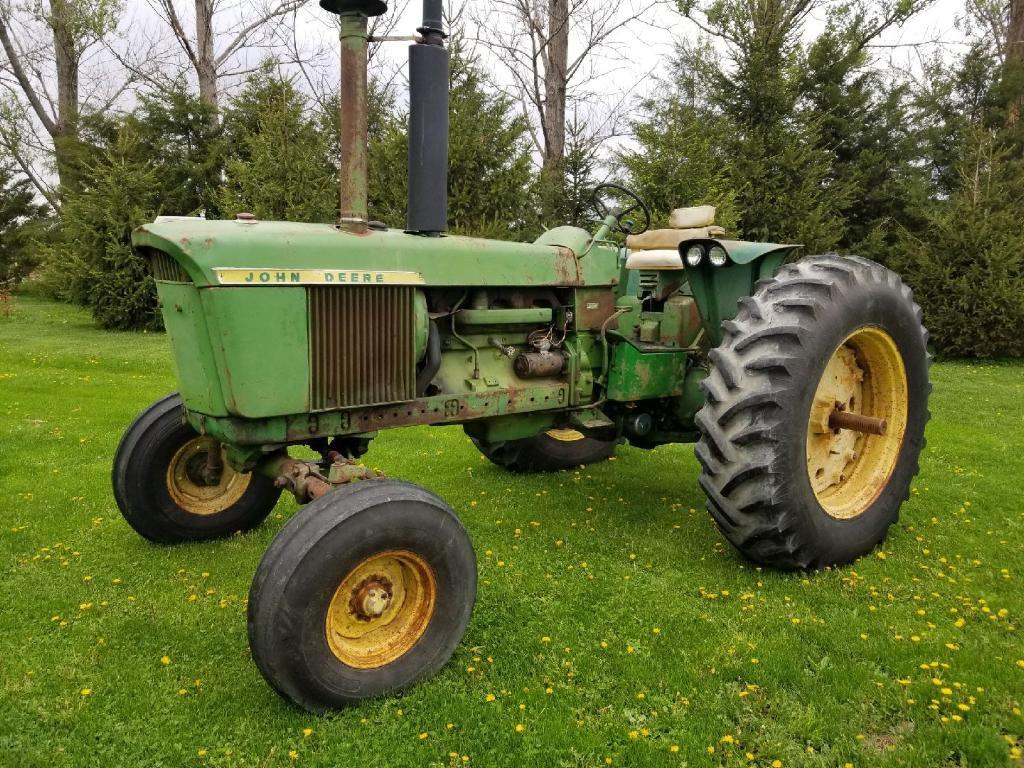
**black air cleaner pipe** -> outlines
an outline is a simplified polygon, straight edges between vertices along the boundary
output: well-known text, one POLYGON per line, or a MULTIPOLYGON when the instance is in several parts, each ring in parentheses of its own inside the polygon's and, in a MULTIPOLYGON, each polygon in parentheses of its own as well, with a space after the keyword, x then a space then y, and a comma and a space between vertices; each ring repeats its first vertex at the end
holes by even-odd
POLYGON ((442 15, 442 0, 423 0, 423 25, 419 29, 422 41, 409 47, 410 108, 409 127, 409 153, 407 231, 436 236, 447 229, 448 113, 449 55, 445 48, 442 15))

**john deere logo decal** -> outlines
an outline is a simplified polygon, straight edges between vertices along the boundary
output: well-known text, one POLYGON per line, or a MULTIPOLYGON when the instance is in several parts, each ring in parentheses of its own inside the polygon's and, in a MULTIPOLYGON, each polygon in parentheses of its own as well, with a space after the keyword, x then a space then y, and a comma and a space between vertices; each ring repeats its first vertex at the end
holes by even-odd
POLYGON ((214 268, 219 284, 227 285, 395 285, 424 284, 424 278, 420 273, 403 271, 359 271, 355 270, 289 269, 276 269, 214 268))

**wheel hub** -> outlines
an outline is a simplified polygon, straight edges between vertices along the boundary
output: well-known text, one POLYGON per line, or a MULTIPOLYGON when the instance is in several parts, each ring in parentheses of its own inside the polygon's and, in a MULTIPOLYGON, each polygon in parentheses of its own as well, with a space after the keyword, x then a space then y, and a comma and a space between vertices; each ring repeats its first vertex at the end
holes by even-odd
POLYGON ((252 475, 239 473, 223 461, 223 447, 218 441, 206 436, 197 436, 180 447, 172 457, 168 465, 166 480, 167 490, 173 502, 183 511, 197 515, 210 515, 222 512, 238 502, 249 487, 252 475))
POLYGON ((892 337, 880 328, 867 326, 854 332, 841 343, 825 367, 816 389, 808 418, 806 445, 808 476, 815 495, 825 512, 838 519, 850 519, 863 513, 883 490, 895 466, 907 424, 908 388, 902 358, 892 337))
POLYGON ((349 603, 349 609, 356 619, 363 621, 369 621, 383 615, 391 603, 393 595, 393 588, 390 581, 383 576, 375 575, 368 578, 354 590, 349 603))
POLYGON ((343 577, 328 606, 325 623, 325 639, 333 655, 348 666, 363 669, 377 668, 392 663, 411 650, 426 630, 432 618, 437 597, 437 588, 433 570, 423 557, 408 550, 390 550, 366 558, 343 577))

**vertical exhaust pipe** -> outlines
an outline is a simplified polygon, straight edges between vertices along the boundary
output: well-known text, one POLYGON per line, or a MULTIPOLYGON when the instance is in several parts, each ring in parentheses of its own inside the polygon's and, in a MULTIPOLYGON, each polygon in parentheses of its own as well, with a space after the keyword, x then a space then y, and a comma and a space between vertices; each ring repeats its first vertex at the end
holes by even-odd
POLYGON ((339 191, 340 212, 339 227, 343 230, 360 234, 366 232, 368 216, 367 132, 367 73, 368 17, 380 15, 387 11, 387 3, 383 0, 320 0, 321 8, 339 15, 340 56, 339 137, 340 152, 339 191))
POLYGON ((441 0, 423 0, 423 25, 418 29, 422 40, 409 47, 410 106, 409 133, 407 231, 435 237, 447 230, 448 112, 449 54, 445 48, 441 0))

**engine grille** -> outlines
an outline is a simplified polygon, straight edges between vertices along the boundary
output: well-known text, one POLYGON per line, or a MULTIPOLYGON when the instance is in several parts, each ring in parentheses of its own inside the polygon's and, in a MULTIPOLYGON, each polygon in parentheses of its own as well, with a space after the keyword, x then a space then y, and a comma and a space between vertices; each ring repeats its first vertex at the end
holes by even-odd
POLYGON ((659 275, 659 271, 647 271, 645 270, 640 272, 639 279, 640 295, 652 294, 657 291, 659 275))
POLYGON ((311 405, 314 410, 319 410, 407 401, 415 398, 414 288, 409 286, 353 286, 349 287, 308 287, 311 388, 311 405))
POLYGON ((160 281, 187 283, 192 281, 184 269, 177 261, 167 254, 161 251, 153 250, 151 260, 154 278, 160 281))

